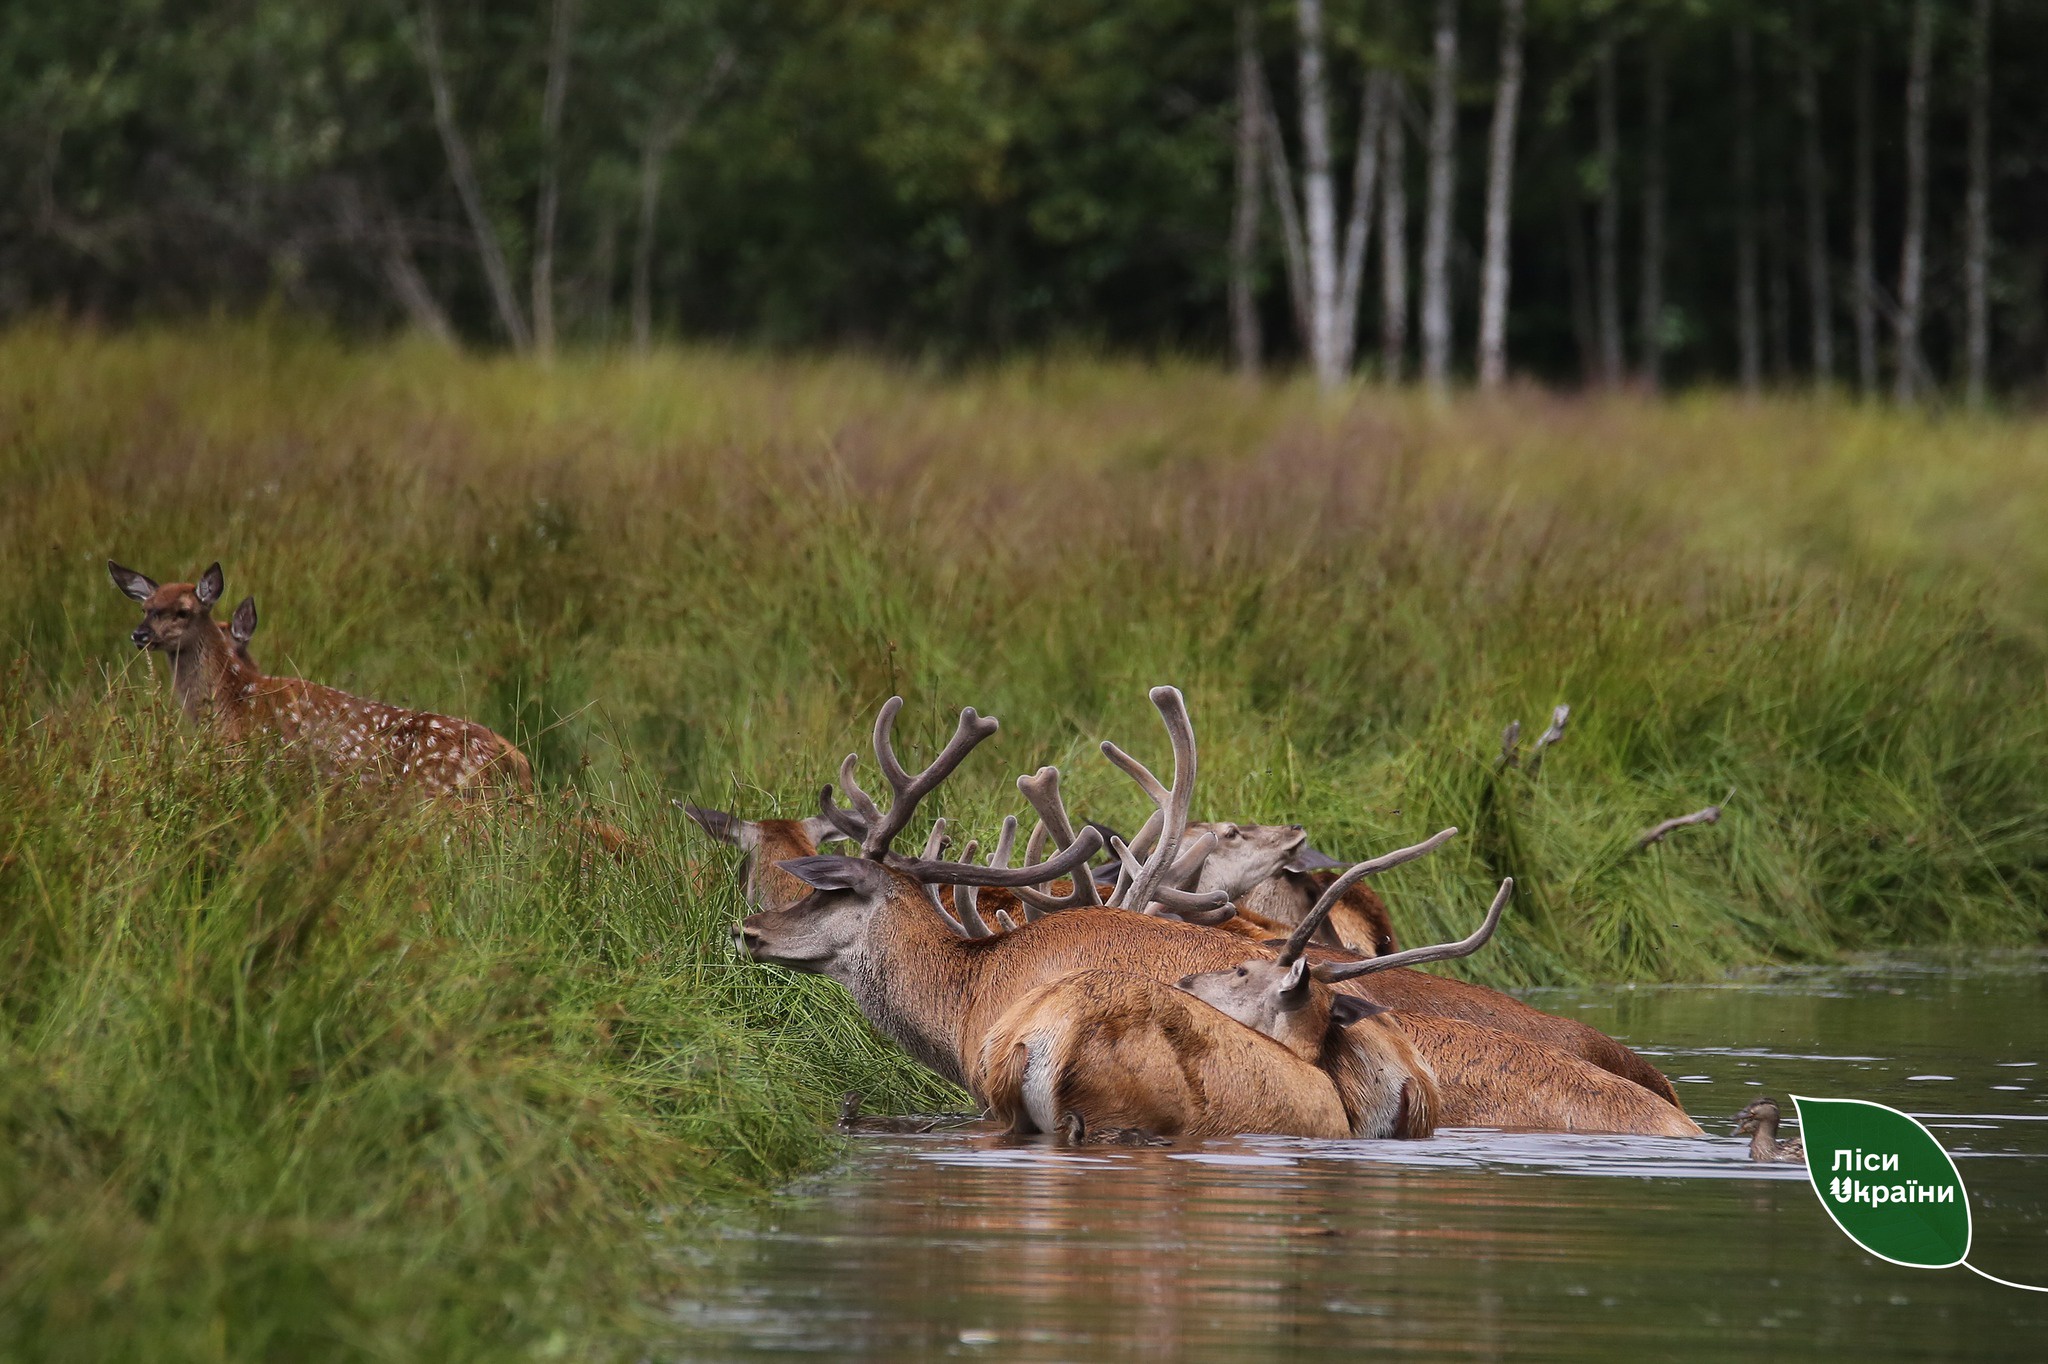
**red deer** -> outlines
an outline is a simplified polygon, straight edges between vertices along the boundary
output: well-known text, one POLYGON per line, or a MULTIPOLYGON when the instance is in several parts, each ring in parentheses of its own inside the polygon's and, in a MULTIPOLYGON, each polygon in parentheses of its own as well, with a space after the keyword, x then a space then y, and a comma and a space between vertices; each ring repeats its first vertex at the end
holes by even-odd
MULTIPOLYGON (((1342 866, 1309 848, 1304 856, 1282 868, 1238 901, 1239 911, 1289 930, 1301 921, 1336 877, 1330 868, 1342 866)), ((1385 904, 1369 886, 1353 885, 1330 912, 1316 941, 1363 956, 1382 956, 1398 950, 1398 942, 1385 904)))
POLYGON ((809 888, 777 866, 780 862, 814 855, 821 844, 842 836, 820 815, 799 819, 746 820, 726 812, 676 801, 677 806, 715 840, 743 850, 741 878, 745 900, 754 909, 781 909, 808 895, 809 888))
MULTIPOLYGON (((1502 993, 1477 985, 1406 969, 1393 969, 1378 975, 1369 987, 1357 987, 1376 1003, 1401 1011, 1405 1021, 1431 1016, 1486 1027, 1574 1055, 1648 1090, 1673 1107, 1680 1105, 1668 1078, 1623 1044, 1580 1022, 1544 1013, 1502 993)), ((1057 769, 1048 768, 1017 784, 1061 847, 1063 830, 1071 834, 1070 823, 1060 801, 1057 769)), ((1264 940, 1267 922, 1255 914, 1208 911, 1198 906, 1181 916, 1254 940, 1264 940)), ((1353 876, 1322 882, 1326 895, 1334 885, 1339 900, 1325 915, 1366 902, 1376 907, 1383 918, 1385 906, 1353 876)), ((1091 888, 1077 887, 1071 895, 1054 899, 1027 887, 1016 893, 1050 910, 1101 903, 1091 888)), ((1154 835, 1164 810, 1149 821, 1133 842, 1143 844, 1154 835)), ((1106 743, 1103 748, 1122 766, 1133 761, 1106 743)), ((1141 784, 1154 791, 1158 784, 1147 772, 1141 784)), ((1393 943, 1390 925, 1384 934, 1387 946, 1393 943)), ((1326 950, 1314 945, 1310 951, 1320 957, 1326 950)))
MULTIPOLYGON (((1437 1120, 1443 1126, 1511 1128, 1687 1137, 1701 1132, 1681 1111, 1638 1086, 1570 1055, 1495 1029, 1395 1013, 1390 1015, 1432 1061, 1442 1098, 1437 1120)), ((1280 1041, 1305 1059, 1316 1058, 1333 1028, 1351 1013, 1333 987, 1387 970, 1469 954, 1490 939, 1512 891, 1512 879, 1503 882, 1480 928, 1466 940, 1358 961, 1312 963, 1305 953, 1319 925, 1350 884, 1388 864, 1386 858, 1356 865, 1328 890, 1274 957, 1244 961, 1230 968, 1188 975, 1178 985, 1236 1020, 1280 1041)))
POLYGON ((1736 1115, 1736 1134, 1751 1136, 1750 1159, 1762 1163, 1801 1163, 1805 1158, 1801 1140, 1781 1140, 1775 1136, 1781 1119, 1780 1109, 1775 1100, 1766 1096, 1754 1100, 1736 1115))
MULTIPOLYGON (((886 822, 866 797, 849 792, 863 817, 863 856, 798 858, 783 867, 815 890, 793 906, 751 914, 733 930, 740 951, 756 960, 831 977, 846 986, 867 1018, 915 1059, 964 1086, 991 1031, 1024 994, 1066 975, 1115 963, 1120 969, 1162 983, 1244 962, 1249 948, 1244 938, 1165 916, 1088 905, 1054 912, 1007 933, 976 938, 938 911, 929 884, 1026 887, 1044 884, 1079 869, 1101 844, 1098 832, 1084 828, 1048 863, 1013 870, 888 856, 888 845, 921 799, 996 727, 967 709, 948 748, 914 783, 889 749, 889 729, 901 701, 892 699, 876 722, 876 755, 898 796, 886 822)), ((1399 1027, 1441 1082, 1447 1064, 1474 1053, 1498 1033, 1451 1018, 1419 1020, 1402 1013, 1399 1027)), ((1396 968, 1381 973, 1367 1002, 1390 1003, 1377 995, 1386 981, 1402 977, 1456 984, 1396 968)), ((1534 1067, 1508 1081, 1540 1088, 1554 1072, 1534 1067)), ((1511 1038, 1523 1059, 1555 1057, 1552 1049, 1511 1038)), ((1168 843, 1162 841, 1143 873, 1164 875, 1168 843)), ((1178 696, 1162 687, 1154 695, 1162 706, 1178 696)))
MULTIPOLYGON (((220 565, 216 562, 194 583, 163 584, 110 561, 108 567, 116 588, 144 607, 143 621, 130 636, 138 648, 163 652, 171 658, 174 691, 187 717, 233 742, 263 731, 306 746, 323 766, 434 795, 496 789, 525 794, 533 790, 530 764, 517 748, 485 727, 466 720, 381 704, 298 679, 265 676, 209 614, 224 590, 220 565)), ((254 633, 253 599, 248 606, 248 632, 254 633)))

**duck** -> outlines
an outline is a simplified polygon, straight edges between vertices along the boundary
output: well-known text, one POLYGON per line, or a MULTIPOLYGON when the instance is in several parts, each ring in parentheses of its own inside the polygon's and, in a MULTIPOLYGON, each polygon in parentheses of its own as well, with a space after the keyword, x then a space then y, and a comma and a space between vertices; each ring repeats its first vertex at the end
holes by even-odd
POLYGON ((1804 1163, 1803 1142, 1796 1140, 1780 1140, 1775 1136, 1781 1117, 1780 1108, 1774 1099, 1764 1096, 1754 1100, 1736 1115, 1736 1135, 1751 1135, 1750 1159, 1763 1163, 1804 1163))

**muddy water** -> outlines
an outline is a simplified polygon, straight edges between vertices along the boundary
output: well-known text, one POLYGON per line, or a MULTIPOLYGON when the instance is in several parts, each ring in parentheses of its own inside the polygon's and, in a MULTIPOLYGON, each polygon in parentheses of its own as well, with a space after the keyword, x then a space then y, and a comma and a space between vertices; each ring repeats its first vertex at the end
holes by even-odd
POLYGON ((1616 1034, 1657 1058, 1711 1137, 1696 1142, 1452 1131, 1425 1142, 1228 1141, 1165 1149, 1067 1151, 966 1133, 855 1139, 844 1165, 694 1250, 694 1296, 675 1305, 676 1358, 1323 1360, 1374 1352, 1575 1360, 1618 1356, 2048 1359, 2048 1296, 2000 1288, 1961 1271, 1914 1271, 1863 1254, 1829 1222, 1799 1167, 1754 1167, 1727 1118, 1758 1092, 1877 1099, 1921 1116, 1956 1157, 1975 1209, 1974 1263, 2006 1278, 2048 1285, 2048 960, 2029 956, 1966 969, 1896 962, 1757 976, 1713 987, 1536 992, 1531 1001, 1616 1034))

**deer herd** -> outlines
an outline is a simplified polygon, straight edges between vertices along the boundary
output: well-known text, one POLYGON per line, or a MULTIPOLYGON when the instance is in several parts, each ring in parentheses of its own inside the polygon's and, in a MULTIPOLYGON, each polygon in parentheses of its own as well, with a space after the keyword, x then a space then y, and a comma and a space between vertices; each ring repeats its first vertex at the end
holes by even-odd
MULTIPOLYGON (((1020 821, 1006 817, 984 860, 972 839, 949 861, 947 820, 937 819, 918 854, 897 851, 920 806, 999 725, 967 707, 945 748, 914 776, 899 761, 892 736, 901 698, 884 704, 873 726, 873 757, 889 793, 885 804, 861 786, 857 754, 847 757, 810 818, 749 820, 692 805, 683 808, 712 838, 739 847, 747 914, 732 930, 736 947, 749 960, 827 976, 845 987, 868 1020, 920 1063, 969 1091, 1010 1134, 1047 1133, 1070 1142, 1272 1134, 1319 1138, 1425 1138, 1441 1126, 1689 1137, 1701 1135, 1664 1075, 1614 1038, 1496 991, 1414 968, 1476 952, 1490 940, 1514 892, 1505 879, 1472 935, 1455 942, 1401 950, 1385 903, 1364 881, 1440 848, 1457 829, 1347 867, 1312 849, 1301 826, 1193 821, 1198 748, 1182 693, 1164 685, 1150 691, 1172 751, 1170 783, 1110 741, 1101 752, 1147 796, 1153 811, 1131 840, 1069 817, 1056 767, 1017 777, 1016 787, 1035 818, 1017 863, 1020 821)), ((246 597, 223 626, 211 618, 225 585, 218 563, 192 583, 160 583, 110 562, 114 585, 144 609, 133 643, 169 656, 176 699, 187 717, 234 743, 263 732, 304 747, 323 768, 435 798, 531 795, 532 767, 516 746, 475 722, 373 702, 299 679, 265 675, 248 653, 258 618, 246 597)), ((602 825, 615 851, 628 840, 602 825)))

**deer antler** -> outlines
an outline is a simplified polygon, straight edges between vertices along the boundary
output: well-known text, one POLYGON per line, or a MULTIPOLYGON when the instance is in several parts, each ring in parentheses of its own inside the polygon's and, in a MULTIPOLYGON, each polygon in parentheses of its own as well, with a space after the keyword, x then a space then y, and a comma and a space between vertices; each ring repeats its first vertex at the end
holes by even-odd
POLYGON ((1277 958, 1282 965, 1290 964, 1301 956, 1317 931, 1347 890, 1363 878, 1425 856, 1457 835, 1459 831, 1454 825, 1421 842, 1354 865, 1328 886, 1312 908, 1295 927, 1277 958))
MULTIPOLYGON (((1226 907, 1228 898, 1221 892, 1185 892, 1166 883, 1178 871, 1177 881, 1187 875, 1186 867, 1176 866, 1190 811, 1197 767, 1195 738, 1184 698, 1177 688, 1160 685, 1148 693, 1167 730, 1174 761, 1173 787, 1165 787, 1144 765, 1108 740, 1100 745, 1104 755, 1138 784, 1155 803, 1159 824, 1158 844, 1141 864, 1129 848, 1119 845, 1118 855, 1126 867, 1110 903, 1148 913, 1155 902, 1176 913, 1201 913, 1226 907)), ((1149 820, 1135 841, 1142 845, 1153 822, 1149 820)))
MULTIPOLYGON (((991 931, 979 913, 977 886, 956 883, 953 888, 953 900, 957 916, 970 937, 990 937, 991 931)), ((996 845, 987 862, 990 868, 1008 869, 1014 845, 1018 823, 1014 816, 1005 816, 996 845)), ((973 863, 979 851, 978 842, 970 841, 963 850, 963 861, 973 863)))
POLYGON ((1514 882, 1511 877, 1502 881, 1480 927, 1469 937, 1455 942, 1410 949, 1354 963, 1324 963, 1313 968, 1312 974, 1319 980, 1332 985, 1371 973, 1433 961, 1462 957, 1474 953, 1491 938, 1512 895, 1514 882))
MULTIPOLYGON (((1031 861, 1038 855, 1048 835, 1060 850, 1074 843, 1075 833, 1059 790, 1060 774, 1056 767, 1044 766, 1033 775, 1017 777, 1017 787, 1039 817, 1027 845, 1026 860, 1031 861)), ((1084 868, 1074 875, 1072 891, 1065 897, 1056 897, 1036 887, 1018 887, 1017 894, 1025 904, 1027 919, 1035 919, 1046 913, 1077 906, 1100 906, 1103 902, 1088 869, 1084 868)))
MULTIPOLYGON (((900 695, 886 701, 874 722, 873 743, 876 761, 893 793, 890 809, 885 815, 855 780, 856 755, 849 754, 841 766, 839 784, 854 808, 855 817, 866 824, 860 837, 863 856, 879 861, 889 853, 890 845, 907 824, 921 800, 945 780, 974 747, 997 732, 1000 724, 992 717, 981 717, 972 706, 963 708, 953 737, 929 766, 913 778, 897 760, 891 737, 894 719, 903 706, 900 695)), ((834 818, 828 803, 827 818, 834 818)))
POLYGON ((1086 863, 1101 847, 1100 835, 1094 829, 1082 829, 1072 845, 1045 863, 1009 868, 923 859, 893 859, 890 865, 924 883, 1015 888, 1035 885, 1069 874, 1086 863))

